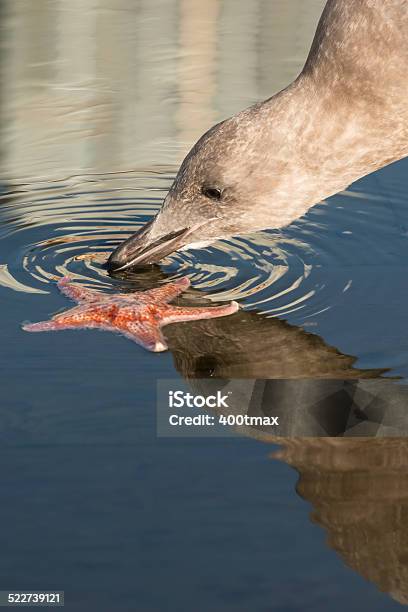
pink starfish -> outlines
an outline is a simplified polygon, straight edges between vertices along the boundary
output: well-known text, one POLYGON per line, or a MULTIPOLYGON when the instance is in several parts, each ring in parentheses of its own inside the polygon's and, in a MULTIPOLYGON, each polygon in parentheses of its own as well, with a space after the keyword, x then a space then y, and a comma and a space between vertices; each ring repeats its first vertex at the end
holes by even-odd
POLYGON ((64 277, 58 281, 58 286, 61 292, 80 304, 65 312, 56 315, 50 320, 37 323, 24 324, 22 328, 26 331, 34 332, 82 328, 97 328, 113 332, 117 331, 149 350, 157 352, 167 350, 167 344, 159 328, 173 322, 203 319, 225 316, 236 312, 239 307, 236 301, 224 306, 190 308, 174 306, 167 304, 189 287, 190 283, 189 279, 185 277, 161 287, 142 292, 110 295, 86 288, 72 283, 69 277, 64 277))

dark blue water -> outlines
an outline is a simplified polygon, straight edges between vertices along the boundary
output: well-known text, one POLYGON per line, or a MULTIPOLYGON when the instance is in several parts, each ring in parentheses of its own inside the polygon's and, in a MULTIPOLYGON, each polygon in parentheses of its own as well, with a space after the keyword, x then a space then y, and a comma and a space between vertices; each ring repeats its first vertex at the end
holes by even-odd
POLYGON ((407 459, 404 441, 372 441, 373 447, 327 446, 324 440, 301 441, 279 459, 271 456, 279 447, 249 438, 171 439, 156 437, 156 382, 163 379, 181 380, 210 366, 227 378, 288 378, 332 376, 350 378, 358 367, 374 377, 381 368, 405 381, 408 374, 408 339, 406 328, 408 229, 406 160, 368 177, 282 232, 268 232, 168 258, 160 270, 110 279, 103 265, 109 251, 156 212, 184 153, 207 126, 288 83, 303 62, 323 0, 255 1, 192 3, 179 1, 78 3, 37 0, 31 3, 6 1, 2 8, 0 147, 0 310, 1 316, 0 403, 0 590, 64 590, 67 611, 262 611, 393 610, 408 599, 406 569, 407 459), (170 351, 156 356, 117 335, 87 331, 32 335, 21 331, 21 322, 44 320, 70 305, 57 291, 55 279, 67 273, 77 282, 108 292, 144 289, 173 276, 188 275, 192 281, 191 304, 204 295, 223 301, 237 299, 243 308, 239 328, 226 318, 216 326, 175 326, 168 331, 170 351), (296 326, 296 336, 291 331, 279 319, 296 326))
MULTIPOLYGON (((4 552, 1 562, 2 585, 8 589, 64 589, 67 610, 261 610, 325 610, 330 601, 330 609, 379 610, 398 608, 384 595, 380 595, 375 587, 348 569, 326 545, 324 531, 309 522, 310 506, 295 496, 296 473, 287 466, 268 459, 269 448, 249 440, 165 440, 156 438, 151 395, 136 385, 130 369, 115 381, 116 368, 105 401, 84 401, 84 396, 58 383, 58 370, 49 370, 50 381, 35 389, 45 422, 36 426, 44 442, 27 441, 24 428, 34 410, 30 402, 10 404, 16 414, 2 450, 2 488, 3 492, 1 541, 4 552)), ((71 378, 86 397, 101 388, 100 377, 87 375, 71 378)), ((149 376, 146 387, 155 383, 149 376)))

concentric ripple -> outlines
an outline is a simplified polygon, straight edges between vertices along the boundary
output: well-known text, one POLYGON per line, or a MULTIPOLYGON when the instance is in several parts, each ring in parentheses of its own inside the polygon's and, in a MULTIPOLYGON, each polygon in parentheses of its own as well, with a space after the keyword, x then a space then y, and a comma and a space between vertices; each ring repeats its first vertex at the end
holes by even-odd
POLYGON ((109 278, 103 265, 108 255, 119 242, 142 226, 156 211, 171 180, 171 176, 161 170, 156 172, 143 173, 138 172, 107 175, 90 175, 70 177, 60 182, 27 184, 13 184, 6 186, 0 196, 0 216, 1 220, 0 241, 0 284, 14 290, 35 293, 47 293, 57 277, 67 275, 89 286, 112 291, 116 281, 109 278))
MULTIPOLYGON (((111 291, 119 281, 110 279, 103 265, 110 251, 122 240, 142 226, 158 209, 172 180, 172 173, 161 169, 156 172, 137 172, 124 174, 75 176, 55 183, 16 184, 8 186, 1 196, 2 230, 0 236, 3 261, 0 261, 0 284, 18 291, 47 293, 57 277, 67 275, 87 285, 111 291)), ((195 288, 217 301, 237 300, 249 308, 254 308, 272 316, 284 316, 303 309, 305 315, 330 306, 322 293, 324 285, 312 280, 314 250, 293 231, 282 234, 264 232, 253 237, 241 237, 217 243, 210 248, 173 254, 163 262, 163 269, 171 276, 188 275, 195 288)))
MULTIPOLYGON (((371 197, 356 190, 336 197, 329 205, 322 204, 313 208, 306 217, 282 231, 269 231, 216 243, 210 248, 173 254, 164 260, 162 270, 171 278, 188 275, 194 287, 216 301, 238 300, 243 307, 261 312, 267 316, 287 318, 294 323, 307 325, 308 320, 333 307, 358 280, 358 269, 373 259, 388 259, 380 244, 396 245, 395 236, 402 237, 403 233, 389 219, 390 210, 380 197, 372 197, 370 204, 370 233, 359 231, 367 223, 366 212, 360 201, 371 197)), ((136 273, 120 279, 110 279, 103 265, 108 255, 117 244, 144 224, 158 209, 174 175, 174 170, 160 168, 156 170, 99 175, 74 176, 52 183, 4 183, 0 198, 0 285, 16 291, 48 293, 57 279, 65 274, 89 286, 113 292, 119 284, 134 283, 136 273)), ((396 200, 393 211, 400 205, 396 200)))

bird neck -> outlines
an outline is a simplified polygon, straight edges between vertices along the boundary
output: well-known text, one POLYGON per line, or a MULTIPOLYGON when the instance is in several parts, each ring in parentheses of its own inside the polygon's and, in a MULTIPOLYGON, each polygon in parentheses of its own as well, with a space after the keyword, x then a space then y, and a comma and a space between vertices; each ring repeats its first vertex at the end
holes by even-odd
POLYGON ((340 82, 334 86, 332 82, 321 75, 305 72, 289 87, 255 109, 255 128, 254 147, 274 152, 265 157, 262 175, 256 174, 258 183, 265 185, 259 225, 281 227, 286 225, 302 215, 315 204, 345 189, 356 180, 390 163, 408 155, 408 118, 407 105, 402 92, 399 99, 390 99, 384 91, 374 97, 355 94, 347 81, 347 95, 340 82), (275 209, 276 202, 281 204, 275 209))

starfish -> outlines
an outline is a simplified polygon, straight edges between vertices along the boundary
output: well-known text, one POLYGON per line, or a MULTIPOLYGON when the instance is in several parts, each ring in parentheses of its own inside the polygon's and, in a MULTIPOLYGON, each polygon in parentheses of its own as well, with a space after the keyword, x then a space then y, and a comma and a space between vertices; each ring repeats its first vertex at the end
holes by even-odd
POLYGON ((209 307, 176 307, 168 303, 188 288, 190 284, 189 278, 184 277, 176 281, 148 291, 109 295, 74 284, 69 277, 63 277, 58 282, 58 287, 62 293, 78 303, 78 305, 65 312, 56 315, 48 321, 23 324, 23 330, 31 332, 50 331, 67 329, 94 328, 120 333, 151 351, 158 352, 163 351, 168 348, 160 328, 170 323, 226 316, 237 311, 239 307, 236 302, 232 302, 228 305, 209 307))

